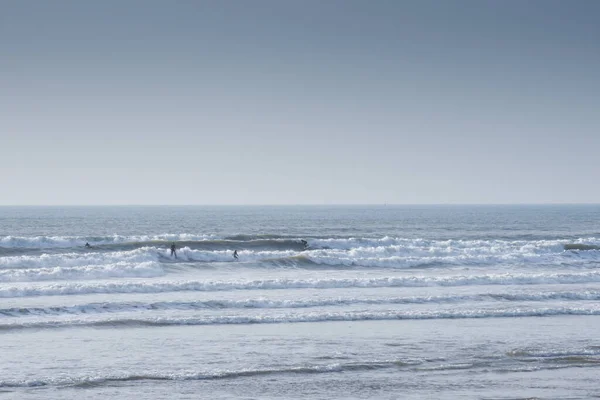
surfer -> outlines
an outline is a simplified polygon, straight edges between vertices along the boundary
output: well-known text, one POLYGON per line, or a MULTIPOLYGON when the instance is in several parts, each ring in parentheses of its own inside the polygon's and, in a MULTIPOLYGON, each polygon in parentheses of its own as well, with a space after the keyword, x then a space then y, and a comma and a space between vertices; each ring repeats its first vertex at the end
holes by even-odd
POLYGON ((176 247, 175 243, 172 243, 170 250, 171 250, 171 256, 177 258, 176 251, 176 247))
POLYGON ((85 244, 86 249, 87 248, 91 248, 91 246, 87 241, 85 244))
POLYGON ((305 249, 308 248, 308 242, 306 240, 302 239, 301 242, 304 246, 305 249))
POLYGON ((234 259, 238 260, 238 254, 237 250, 234 250, 233 255, 234 259))

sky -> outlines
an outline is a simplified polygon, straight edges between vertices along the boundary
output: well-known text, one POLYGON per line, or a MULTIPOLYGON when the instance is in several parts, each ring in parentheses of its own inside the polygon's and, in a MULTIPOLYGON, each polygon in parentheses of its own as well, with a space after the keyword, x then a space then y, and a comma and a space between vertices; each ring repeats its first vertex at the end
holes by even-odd
POLYGON ((288 1, 272 0, 167 1, 143 0, 66 1, 6 0, 0 2, 0 205, 183 204, 425 204, 600 203, 600 1, 591 0, 447 0, 317 0, 288 1))

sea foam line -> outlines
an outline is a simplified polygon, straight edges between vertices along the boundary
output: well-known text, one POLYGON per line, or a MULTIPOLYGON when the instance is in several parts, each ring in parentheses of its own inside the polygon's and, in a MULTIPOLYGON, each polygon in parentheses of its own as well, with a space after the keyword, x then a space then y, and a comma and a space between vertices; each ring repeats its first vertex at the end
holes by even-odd
POLYGON ((469 319, 531 317, 545 317, 566 315, 589 316, 595 316, 600 315, 600 308, 596 306, 584 307, 529 308, 473 309, 395 311, 329 312, 289 313, 277 315, 270 314, 262 315, 229 315, 194 317, 162 317, 122 318, 118 317, 101 319, 87 318, 83 319, 30 321, 26 322, 12 322, 0 323, 0 331, 7 331, 27 329, 69 328, 84 327, 109 327, 116 328, 213 325, 231 325, 326 322, 353 321, 408 320, 457 319, 469 319))
POLYGON ((549 292, 530 294, 488 293, 468 295, 426 296, 390 297, 376 298, 339 297, 316 299, 285 300, 261 298, 237 300, 211 300, 193 301, 129 302, 113 302, 93 303, 65 306, 33 307, 18 307, 0 308, 0 316, 13 317, 33 316, 93 314, 146 311, 175 310, 232 309, 285 309, 365 305, 422 304, 432 304, 495 301, 527 302, 558 300, 583 301, 600 300, 600 291, 590 291, 574 292, 549 292))
POLYGON ((201 291, 206 292, 217 291, 250 290, 304 289, 355 288, 404 287, 451 286, 519 285, 556 284, 591 283, 600 281, 600 271, 590 271, 581 273, 526 274, 508 273, 504 274, 462 275, 437 277, 431 276, 413 276, 370 278, 293 279, 274 279, 243 281, 223 281, 201 280, 156 282, 132 281, 110 282, 101 283, 95 282, 64 282, 52 284, 35 284, 15 286, 0 285, 0 298, 37 296, 73 295, 107 293, 154 293, 188 291, 201 291))

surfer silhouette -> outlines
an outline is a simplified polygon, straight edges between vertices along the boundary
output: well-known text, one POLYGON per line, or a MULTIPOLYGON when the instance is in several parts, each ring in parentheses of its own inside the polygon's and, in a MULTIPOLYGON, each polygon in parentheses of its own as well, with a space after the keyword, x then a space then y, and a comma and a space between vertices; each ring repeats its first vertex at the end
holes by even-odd
POLYGON ((238 254, 237 250, 234 250, 233 255, 234 259, 238 260, 238 254))
POLYGON ((305 249, 308 248, 308 243, 307 241, 302 239, 301 242, 304 246, 305 249))
POLYGON ((86 249, 87 248, 91 248, 91 246, 87 241, 85 244, 86 249))
POLYGON ((177 258, 176 251, 176 247, 175 243, 172 243, 170 250, 171 250, 171 256, 177 258))

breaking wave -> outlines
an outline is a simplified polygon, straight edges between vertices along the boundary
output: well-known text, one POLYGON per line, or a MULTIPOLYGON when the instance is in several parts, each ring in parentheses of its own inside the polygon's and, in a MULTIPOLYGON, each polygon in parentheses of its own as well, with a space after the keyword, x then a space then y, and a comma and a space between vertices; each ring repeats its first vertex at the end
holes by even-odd
POLYGON ((121 235, 101 236, 37 236, 31 237, 9 236, 0 236, 0 249, 8 250, 13 249, 31 250, 36 249, 64 249, 69 248, 82 249, 87 242, 95 249, 104 250, 129 250, 141 247, 155 246, 164 248, 175 242, 178 247, 187 247, 198 249, 218 250, 223 249, 281 249, 301 250, 305 247, 300 238, 288 238, 271 235, 241 235, 223 238, 210 234, 160 234, 158 235, 145 235, 125 236, 121 235))
POLYGON ((145 262, 137 264, 131 264, 123 262, 103 265, 93 265, 78 267, 60 267, 50 268, 22 269, 0 270, 0 282, 26 282, 56 280, 75 280, 92 279, 115 278, 141 277, 146 278, 164 276, 165 272, 161 266, 155 262, 145 262))
POLYGON ((414 252, 414 255, 448 254, 456 252, 471 252, 479 250, 482 254, 489 253, 503 253, 516 251, 537 253, 541 252, 569 250, 600 250, 600 238, 591 237, 574 240, 559 239, 551 240, 511 240, 491 239, 469 240, 438 240, 391 237, 371 238, 367 237, 329 238, 292 237, 276 235, 240 235, 221 237, 211 234, 164 234, 123 236, 125 235, 92 236, 0 236, 0 248, 35 248, 39 249, 52 248, 80 248, 87 242, 94 246, 128 245, 138 247, 169 244, 174 241, 181 247, 188 246, 192 248, 212 249, 251 248, 302 250, 304 246, 301 240, 307 240, 310 249, 326 249, 349 250, 363 248, 400 248, 407 252, 414 252))
POLYGON ((193 242, 178 242, 177 259, 171 258, 168 248, 169 242, 126 242, 116 245, 93 245, 92 249, 79 248, 68 251, 34 254, 6 255, 0 258, 0 269, 70 268, 105 264, 159 262, 233 262, 232 251, 238 250, 240 264, 259 263, 264 266, 287 267, 330 267, 421 268, 451 266, 516 265, 526 266, 545 265, 578 265, 595 266, 588 261, 600 262, 600 253, 590 239, 585 243, 564 243, 560 241, 429 241, 418 239, 383 238, 379 239, 316 239, 309 242, 310 246, 306 249, 300 241, 295 239, 264 239, 242 242, 209 239, 193 242))
POLYGON ((79 253, 75 252, 55 254, 29 255, 10 256, 0 257, 0 270, 7 269, 32 269, 36 268, 73 267, 120 263, 140 263, 158 261, 158 250, 148 247, 144 247, 130 251, 104 252, 93 252, 79 253))
POLYGON ((102 245, 132 243, 162 242, 166 243, 176 241, 200 241, 213 239, 215 237, 211 235, 177 234, 160 234, 158 235, 149 235, 127 236, 117 235, 97 237, 91 236, 35 236, 31 237, 11 236, 6 236, 0 237, 0 247, 11 248, 59 248, 82 247, 87 242, 93 245, 102 245))

